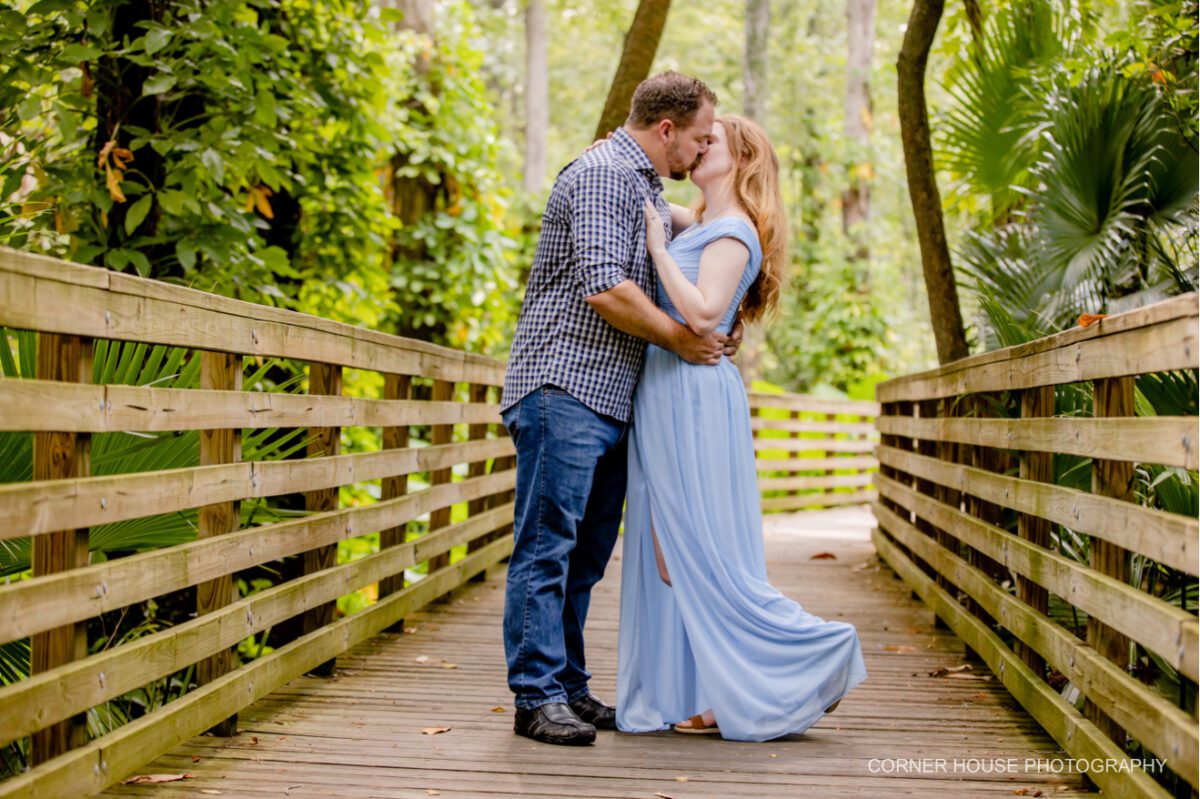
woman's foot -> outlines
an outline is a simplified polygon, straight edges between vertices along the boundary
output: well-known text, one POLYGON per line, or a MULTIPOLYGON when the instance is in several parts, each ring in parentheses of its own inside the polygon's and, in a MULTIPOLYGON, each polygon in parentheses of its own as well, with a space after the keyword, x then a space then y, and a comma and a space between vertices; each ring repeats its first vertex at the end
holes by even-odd
POLYGON ((694 734, 719 734, 720 731, 718 727, 712 709, 705 711, 701 714, 690 717, 688 720, 673 725, 674 730, 681 733, 694 734))

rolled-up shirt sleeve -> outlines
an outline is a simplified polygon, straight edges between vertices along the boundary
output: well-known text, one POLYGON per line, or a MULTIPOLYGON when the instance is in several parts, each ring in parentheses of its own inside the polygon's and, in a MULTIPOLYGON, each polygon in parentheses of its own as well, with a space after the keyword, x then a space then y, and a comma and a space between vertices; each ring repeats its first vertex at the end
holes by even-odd
POLYGON ((632 183, 628 172, 611 164, 599 163, 579 171, 570 192, 575 278, 585 297, 609 290, 629 277, 630 248, 635 245, 635 234, 640 223, 641 207, 639 195, 632 183))

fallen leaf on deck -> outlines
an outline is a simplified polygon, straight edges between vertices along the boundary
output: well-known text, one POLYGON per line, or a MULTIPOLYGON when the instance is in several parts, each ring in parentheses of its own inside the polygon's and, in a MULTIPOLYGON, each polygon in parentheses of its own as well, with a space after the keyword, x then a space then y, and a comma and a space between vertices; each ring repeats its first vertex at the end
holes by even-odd
POLYGON ((192 762, 195 763, 200 761, 202 757, 193 754, 192 758, 192 762))
POLYGON ((678 782, 688 782, 689 778, 686 776, 678 776, 674 779, 678 782))
POLYGON ((193 774, 153 774, 149 775, 137 775, 123 780, 120 784, 143 784, 152 783, 154 784, 171 782, 194 778, 193 774))
POLYGON ((837 560, 836 555, 830 552, 821 552, 815 554, 810 557, 811 560, 820 559, 837 560))
POLYGON ((939 677, 946 676, 952 673, 965 671, 966 670, 973 670, 971 664, 964 664, 956 667, 940 667, 932 671, 928 672, 929 676, 934 677, 939 677))
POLYGON ((773 753, 768 755, 771 758, 777 758, 780 756, 777 754, 773 753))
POLYGON ((1013 794, 1021 796, 1041 797, 1043 794, 1041 790, 1036 788, 1020 788, 1012 791, 1013 794))
POLYGON ((445 669, 456 669, 458 668, 457 664, 449 662, 443 661, 441 667, 445 669))
POLYGON ((435 789, 427 789, 427 795, 432 796, 436 796, 441 795, 439 791, 435 789))
POLYGON ((415 662, 423 664, 429 661, 429 657, 424 655, 415 658, 415 662))
POLYGON ((668 794, 661 792, 657 792, 653 795, 658 799, 674 799, 676 798, 668 794))
POLYGON ((284 790, 284 795, 290 795, 290 789, 296 788, 303 787, 303 784, 297 784, 288 786, 284 790))
POLYGON ((883 651, 887 652, 906 653, 911 653, 916 651, 916 647, 909 645, 888 645, 883 647, 883 651))
POLYGON ((506 708, 502 706, 496 706, 491 709, 491 713, 502 713, 506 712, 506 708))
POLYGON ((405 627, 403 632, 407 634, 415 634, 419 628, 414 626, 415 627, 405 627))
POLYGON ((428 727, 422 729, 422 734, 429 735, 434 735, 444 733, 451 731, 452 727, 428 727))

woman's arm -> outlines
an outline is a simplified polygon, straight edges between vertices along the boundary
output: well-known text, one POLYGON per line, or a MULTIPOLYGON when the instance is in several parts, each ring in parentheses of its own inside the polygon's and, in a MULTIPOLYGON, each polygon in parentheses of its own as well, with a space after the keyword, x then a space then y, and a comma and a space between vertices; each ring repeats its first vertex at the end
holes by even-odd
POLYGON ((677 235, 695 222, 695 217, 692 211, 686 207, 674 204, 669 204, 671 212, 672 230, 673 235, 677 235))
POLYGON ((671 255, 667 252, 661 219, 653 205, 646 200, 647 245, 656 266, 658 274, 672 302, 695 335, 703 336, 715 330, 728 308, 749 259, 749 249, 739 241, 726 237, 719 238, 707 245, 702 253, 697 284, 693 285, 684 275, 671 255))

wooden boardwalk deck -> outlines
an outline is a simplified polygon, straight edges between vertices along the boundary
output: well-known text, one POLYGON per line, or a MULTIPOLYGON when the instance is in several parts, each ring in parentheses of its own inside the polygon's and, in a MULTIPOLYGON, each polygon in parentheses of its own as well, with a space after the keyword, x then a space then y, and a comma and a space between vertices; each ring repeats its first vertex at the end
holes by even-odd
MULTIPOLYGON (((929 672, 964 665, 962 643, 947 631, 933 628, 933 616, 876 557, 868 536, 874 518, 861 507, 767 517, 767 548, 773 584, 821 617, 849 620, 860 630, 869 677, 830 714, 804 734, 758 745, 669 733, 636 736, 602 731, 594 747, 570 748, 542 745, 512 734, 511 698, 505 684, 501 638, 502 574, 456 591, 451 600, 407 619, 410 632, 373 638, 339 658, 336 678, 300 678, 240 713, 239 734, 231 740, 200 736, 144 767, 139 774, 193 775, 179 782, 114 786, 105 796, 348 797, 627 797, 634 799, 713 797, 919 797, 941 799, 1018 795, 1072 797, 1086 793, 1078 775, 1027 771, 1026 758, 1043 764, 1064 754, 982 666, 937 678, 929 672), (1015 763, 1016 773, 973 773, 1015 763), (450 732, 428 735, 423 729, 448 726, 450 732)), ((620 563, 615 561, 594 596, 587 634, 594 692, 611 701, 614 697, 620 563)))

